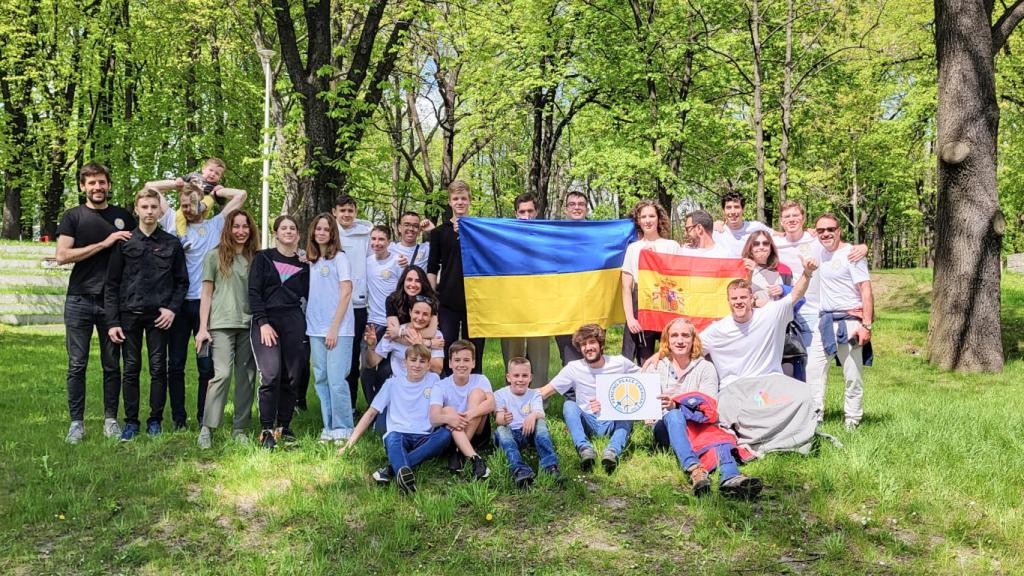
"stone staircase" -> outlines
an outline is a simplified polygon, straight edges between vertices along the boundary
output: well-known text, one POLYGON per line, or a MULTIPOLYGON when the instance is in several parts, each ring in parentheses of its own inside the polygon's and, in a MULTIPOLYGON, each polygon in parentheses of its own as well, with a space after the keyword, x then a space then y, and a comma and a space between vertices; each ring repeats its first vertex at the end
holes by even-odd
POLYGON ((63 331, 63 304, 71 266, 57 266, 55 259, 55 243, 1 243, 0 248, 0 324, 23 326, 31 326, 35 329, 50 331, 63 331))

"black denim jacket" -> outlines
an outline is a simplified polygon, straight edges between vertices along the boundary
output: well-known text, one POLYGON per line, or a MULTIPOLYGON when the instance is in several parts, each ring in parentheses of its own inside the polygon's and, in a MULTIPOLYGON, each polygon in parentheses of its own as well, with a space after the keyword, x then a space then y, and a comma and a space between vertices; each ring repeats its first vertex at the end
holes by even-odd
POLYGON ((128 240, 115 245, 111 251, 108 267, 105 294, 105 315, 108 327, 121 326, 120 317, 121 313, 142 314, 153 314, 160 308, 167 308, 176 314, 180 312, 188 286, 188 276, 183 249, 178 238, 160 229, 148 237, 137 227, 128 240))

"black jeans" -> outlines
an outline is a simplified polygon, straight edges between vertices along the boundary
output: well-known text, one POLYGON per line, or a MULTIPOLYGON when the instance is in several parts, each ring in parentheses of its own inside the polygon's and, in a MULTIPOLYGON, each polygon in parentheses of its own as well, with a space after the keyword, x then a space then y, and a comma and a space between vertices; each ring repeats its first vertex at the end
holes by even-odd
POLYGON ((103 295, 68 295, 65 301, 64 318, 68 359, 67 386, 69 412, 71 421, 84 420, 86 393, 86 376, 92 335, 94 327, 98 334, 101 362, 103 374, 103 398, 105 418, 117 418, 121 390, 120 347, 109 340, 103 312, 103 295))
POLYGON ((121 345, 124 363, 123 391, 125 410, 125 422, 139 425, 140 387, 140 375, 142 364, 142 342, 145 335, 149 364, 150 386, 149 400, 150 408, 150 415, 147 422, 161 422, 167 395, 167 369, 166 362, 169 331, 156 328, 153 324, 159 313, 141 315, 122 313, 120 317, 125 340, 121 345))
POLYGON ((482 374, 484 349, 486 340, 482 338, 469 338, 467 316, 466 310, 457 311, 442 305, 439 310, 438 319, 438 326, 444 338, 445 352, 442 376, 447 376, 451 374, 449 366, 449 348, 453 342, 459 339, 466 339, 473 343, 476 349, 475 357, 476 363, 473 373, 482 374))
POLYGON ((573 334, 566 335, 555 336, 556 342, 563 368, 568 363, 572 361, 578 360, 583 358, 582 353, 573 345, 572 340, 573 334))
MULTIPOLYGON (((191 336, 198 332, 200 300, 185 300, 180 312, 176 315, 169 332, 167 372, 167 386, 170 396, 172 420, 177 424, 184 424, 187 419, 185 403, 185 367, 190 347, 191 336)), ((202 423, 207 387, 214 374, 214 370, 212 357, 201 358, 197 357, 196 362, 198 373, 197 406, 197 421, 202 423)))
MULTIPOLYGON (((368 308, 353 308, 355 337, 353 340, 350 370, 347 377, 353 409, 355 413, 358 397, 359 381, 361 376, 360 363, 360 358, 365 330, 368 320, 368 308)), ((367 405, 372 399, 366 397, 367 405)), ((365 384, 364 386, 364 397, 365 395, 365 384)))
POLYGON ((260 337, 261 330, 256 321, 252 323, 250 337, 259 376, 258 401, 261 429, 273 429, 275 425, 286 428, 290 426, 296 403, 296 395, 301 380, 308 386, 310 354, 304 312, 297 308, 273 312, 269 319, 278 336, 276 345, 272 347, 263 346, 260 337))

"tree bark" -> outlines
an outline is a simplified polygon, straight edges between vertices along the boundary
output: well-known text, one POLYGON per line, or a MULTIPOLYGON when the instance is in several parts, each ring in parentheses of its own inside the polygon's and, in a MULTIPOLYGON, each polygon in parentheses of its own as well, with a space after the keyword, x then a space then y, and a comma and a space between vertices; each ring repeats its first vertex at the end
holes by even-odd
POLYGON ((779 199, 780 205, 786 201, 788 190, 788 156, 792 123, 792 108, 794 99, 793 80, 793 29, 795 17, 794 0, 787 0, 787 11, 785 27, 785 58, 783 68, 783 85, 781 102, 782 126, 779 150, 779 199))
POLYGON ((935 33, 938 74, 936 250, 928 344, 928 359, 942 369, 975 372, 1000 372, 1003 366, 1000 314, 1001 245, 1005 222, 999 208, 996 180, 997 143, 999 112, 995 89, 994 55, 1012 28, 999 27, 1000 41, 993 43, 992 3, 979 0, 935 0, 935 33))
POLYGON ((751 79, 753 94, 752 124, 754 131, 755 168, 756 182, 756 218, 763 222, 767 222, 766 215, 765 181, 765 154, 762 93, 763 87, 761 66, 762 62, 762 46, 760 37, 761 15, 758 0, 752 0, 749 21, 749 29, 753 56, 752 63, 753 67, 751 79))

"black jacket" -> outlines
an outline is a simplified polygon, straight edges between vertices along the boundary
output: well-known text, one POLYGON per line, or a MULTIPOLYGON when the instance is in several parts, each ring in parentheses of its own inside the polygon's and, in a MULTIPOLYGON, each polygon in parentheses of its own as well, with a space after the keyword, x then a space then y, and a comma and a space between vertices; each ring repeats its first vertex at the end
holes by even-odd
POLYGON ((302 310, 303 301, 309 298, 309 264, 301 261, 297 256, 283 256, 275 247, 258 252, 250 267, 248 290, 253 323, 260 327, 271 322, 269 316, 284 310, 302 310))
POLYGON ((176 314, 180 312, 188 286, 188 276, 183 249, 178 238, 160 229, 147 237, 139 228, 135 228, 128 240, 112 247, 109 259, 104 297, 105 315, 108 327, 121 326, 120 315, 126 313, 143 315, 156 313, 160 308, 167 308, 176 314))
POLYGON ((430 249, 427 274, 440 274, 436 291, 441 304, 454 311, 465 311, 466 307, 461 254, 461 249, 458 235, 449 220, 432 230, 430 237, 430 249))

